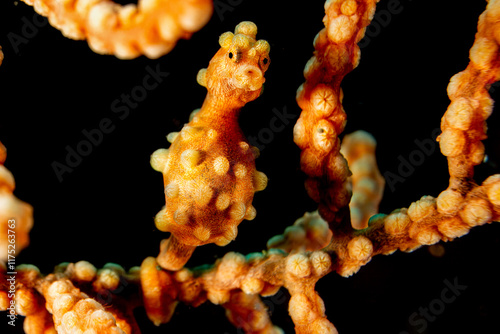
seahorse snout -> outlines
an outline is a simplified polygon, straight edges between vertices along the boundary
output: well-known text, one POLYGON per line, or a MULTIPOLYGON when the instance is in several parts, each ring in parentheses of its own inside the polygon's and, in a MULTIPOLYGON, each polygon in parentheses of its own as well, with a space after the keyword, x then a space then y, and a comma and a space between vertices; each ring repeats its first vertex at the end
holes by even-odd
POLYGON ((249 91, 255 91, 261 88, 265 80, 262 70, 258 67, 254 65, 249 64, 240 66, 236 72, 233 77, 233 84, 238 88, 243 89, 249 91))

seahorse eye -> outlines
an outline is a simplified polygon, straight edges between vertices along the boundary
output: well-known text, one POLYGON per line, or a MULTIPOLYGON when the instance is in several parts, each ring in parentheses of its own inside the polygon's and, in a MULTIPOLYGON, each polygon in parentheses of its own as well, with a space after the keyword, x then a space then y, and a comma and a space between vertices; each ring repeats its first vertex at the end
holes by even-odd
POLYGON ((228 56, 231 60, 233 57, 233 53, 231 52, 229 52, 228 56))
POLYGON ((259 64, 260 68, 264 71, 266 71, 270 63, 270 60, 268 56, 266 55, 261 55, 259 59, 259 64))

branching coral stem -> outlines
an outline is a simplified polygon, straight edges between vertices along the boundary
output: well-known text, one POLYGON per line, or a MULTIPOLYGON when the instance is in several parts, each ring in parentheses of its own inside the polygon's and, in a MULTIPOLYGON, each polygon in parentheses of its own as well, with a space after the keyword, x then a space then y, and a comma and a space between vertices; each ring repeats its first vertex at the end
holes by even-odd
POLYGON ((150 58, 157 58, 169 52, 180 38, 189 38, 192 33, 200 29, 211 17, 213 4, 211 0, 172 1, 166 0, 157 1, 153 0, 140 0, 137 5, 131 4, 123 6, 108 0, 68 0, 64 1, 50 0, 22 0, 26 3, 34 7, 39 14, 48 17, 50 24, 60 30, 67 37, 78 40, 86 39, 93 50, 98 53, 105 54, 113 54, 119 58, 130 59, 143 54, 150 58))
POLYGON ((377 1, 373 0, 355 1, 326 1, 325 6, 326 14, 324 18, 325 28, 319 32, 314 41, 315 50, 314 55, 308 62, 304 70, 305 82, 297 91, 297 103, 303 110, 294 128, 294 141, 301 149, 301 168, 309 177, 306 182, 306 189, 310 197, 319 203, 319 211, 323 218, 334 226, 339 224, 342 220, 348 221, 348 206, 351 196, 350 182, 348 178, 350 174, 346 161, 340 152, 340 143, 339 136, 344 130, 346 123, 346 114, 342 105, 343 94, 340 84, 345 75, 358 66, 360 58, 360 50, 357 44, 364 36, 365 28, 370 22, 374 14, 377 1))

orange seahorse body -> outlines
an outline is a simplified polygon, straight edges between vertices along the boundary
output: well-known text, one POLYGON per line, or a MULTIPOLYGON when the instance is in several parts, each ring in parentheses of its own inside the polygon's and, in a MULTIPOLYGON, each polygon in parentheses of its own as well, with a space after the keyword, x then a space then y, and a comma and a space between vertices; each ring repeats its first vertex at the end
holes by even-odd
POLYGON ((252 201, 254 193, 265 188, 267 184, 267 178, 264 173, 256 171, 254 161, 258 154, 258 149, 249 145, 238 124, 239 111, 246 103, 255 99, 260 95, 264 81, 264 74, 269 65, 269 44, 263 40, 256 41, 257 27, 251 22, 242 22, 235 28, 235 33, 227 32, 220 36, 219 41, 221 48, 212 59, 207 69, 200 70, 197 79, 199 84, 207 88, 207 96, 200 110, 193 112, 191 121, 178 133, 171 133, 167 137, 172 144, 170 148, 157 150, 152 156, 151 163, 154 169, 163 173, 165 189, 166 205, 156 216, 155 222, 158 229, 172 233, 171 237, 162 244, 158 261, 164 269, 175 270, 180 269, 189 258, 196 246, 212 243, 222 246, 234 240, 237 234, 237 227, 243 219, 252 220, 256 214, 252 201))

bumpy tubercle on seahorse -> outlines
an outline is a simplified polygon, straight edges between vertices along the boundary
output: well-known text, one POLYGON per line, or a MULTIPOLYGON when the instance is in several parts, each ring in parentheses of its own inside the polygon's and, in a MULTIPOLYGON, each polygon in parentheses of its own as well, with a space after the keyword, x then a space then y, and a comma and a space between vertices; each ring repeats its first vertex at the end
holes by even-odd
POLYGON ((168 270, 177 270, 183 267, 197 246, 212 243, 223 246, 235 239, 237 234, 237 227, 243 219, 252 220, 256 215, 256 211, 252 204, 253 194, 267 187, 267 179, 265 174, 256 170, 254 161, 259 153, 258 149, 249 145, 238 124, 239 110, 248 102, 254 100, 261 94, 265 73, 269 66, 269 55, 270 47, 267 41, 255 39, 257 31, 256 25, 251 22, 241 22, 235 29, 235 33, 227 32, 220 36, 219 43, 221 47, 210 62, 208 68, 200 70, 197 77, 198 83, 207 88, 207 95, 201 109, 193 111, 191 121, 183 127, 179 133, 171 133, 166 137, 172 144, 170 148, 156 150, 151 157, 151 166, 164 174, 166 206, 156 215, 155 224, 160 231, 171 232, 170 238, 163 240, 157 260, 162 267, 168 270))

